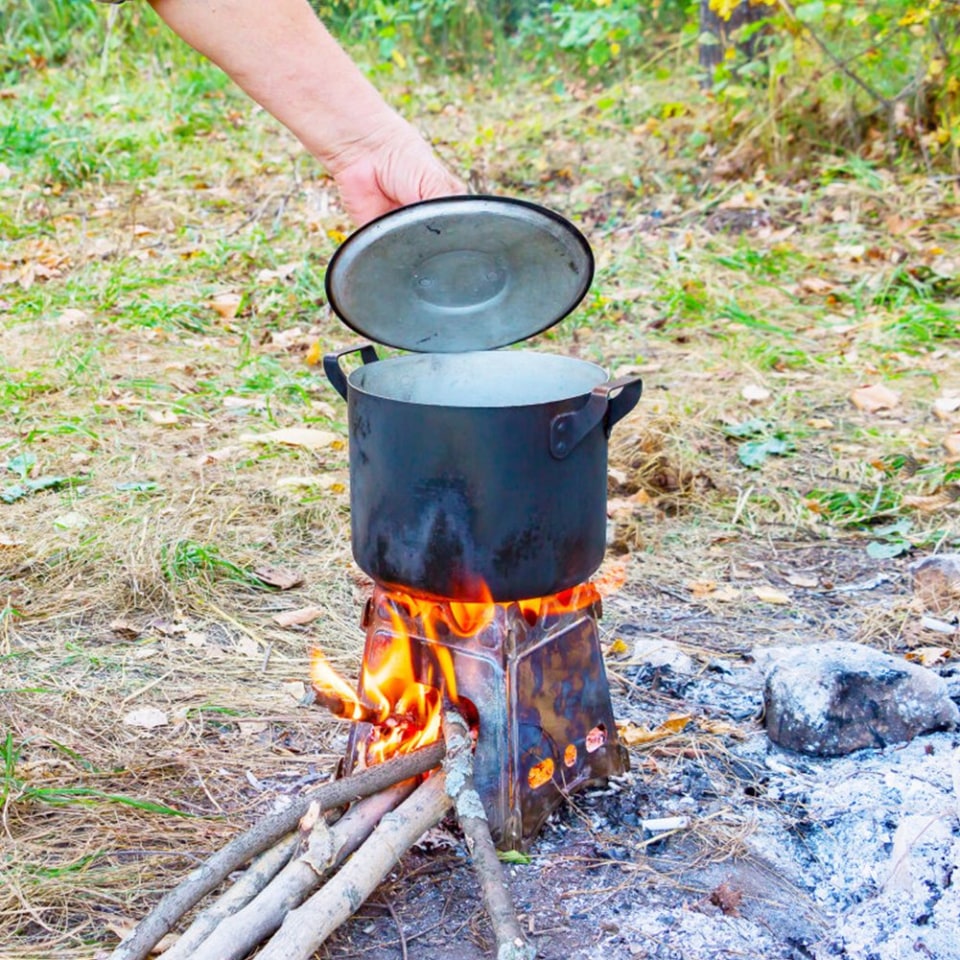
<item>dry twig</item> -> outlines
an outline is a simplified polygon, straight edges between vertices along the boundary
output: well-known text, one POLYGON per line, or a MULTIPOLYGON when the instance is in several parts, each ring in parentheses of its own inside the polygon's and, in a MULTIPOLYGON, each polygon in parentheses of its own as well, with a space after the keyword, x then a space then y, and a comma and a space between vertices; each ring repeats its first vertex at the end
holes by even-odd
POLYGON ((155 908, 111 954, 108 960, 145 960, 155 946, 199 900, 222 882, 231 872, 276 843, 297 826, 299 821, 313 803, 318 804, 321 810, 334 808, 381 791, 387 787, 425 772, 437 766, 444 754, 444 744, 437 743, 422 749, 369 768, 350 777, 324 785, 315 791, 298 797, 287 808, 260 821, 250 830, 234 839, 188 875, 176 888, 162 898, 155 908))
POLYGON ((444 763, 448 791, 454 802, 458 821, 464 833, 474 868, 480 883, 484 904, 492 925, 496 942, 496 960, 533 960, 536 951, 524 942, 520 927, 491 835, 486 814, 473 782, 473 750, 468 726, 462 716, 452 708, 445 713, 443 721, 443 733, 447 751, 444 763))
POLYGON ((439 822, 452 805, 446 789, 446 776, 442 772, 433 775, 402 804, 383 818, 370 837, 330 881, 300 907, 288 913, 281 927, 258 955, 259 960, 307 960, 324 941, 363 904, 401 857, 422 835, 439 822))
POLYGON ((328 828, 325 819, 317 813, 306 838, 305 848, 300 856, 294 858, 257 897, 217 925, 201 942, 189 937, 189 930, 166 955, 166 960, 239 960, 278 929, 289 912, 298 906, 315 890, 367 839, 381 819, 414 789, 415 783, 409 780, 390 789, 379 792, 356 803, 332 828, 328 828))

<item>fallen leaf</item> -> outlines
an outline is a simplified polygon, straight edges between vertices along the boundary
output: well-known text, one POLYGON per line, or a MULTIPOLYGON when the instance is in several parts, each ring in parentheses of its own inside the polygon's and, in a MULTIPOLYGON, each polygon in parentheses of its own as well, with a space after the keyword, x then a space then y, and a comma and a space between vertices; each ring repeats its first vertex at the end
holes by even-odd
POLYGON ((691 715, 683 714, 671 714, 664 723, 653 729, 628 722, 616 724, 619 738, 623 743, 629 746, 655 741, 683 731, 691 719, 691 715))
POLYGON ((110 630, 118 636, 124 639, 134 639, 141 635, 141 629, 129 621, 121 619, 116 619, 110 625, 110 630))
POLYGON ((347 486, 343 478, 334 473, 326 473, 308 477, 281 477, 274 482, 278 490, 307 490, 318 489, 337 494, 345 493, 347 486))
POLYGON ((11 548, 16 548, 24 545, 24 541, 17 540, 6 534, 0 534, 0 549, 11 548))
POLYGON ((72 511, 57 516, 52 522, 55 528, 62 530, 79 530, 88 526, 91 522, 88 517, 78 512, 72 511))
POLYGON ((817 276, 809 276, 802 278, 799 282, 799 286, 801 291, 814 294, 824 294, 832 292, 837 286, 833 283, 817 276))
POLYGON ((902 499, 902 506, 924 513, 935 513, 960 500, 960 485, 949 485, 930 495, 905 495, 902 499))
POLYGON ((206 635, 199 631, 188 631, 183 636, 183 642, 187 645, 195 649, 200 649, 206 647, 209 641, 206 635))
POLYGON ((148 419, 155 424, 162 426, 170 426, 179 423, 179 417, 175 412, 168 408, 160 410, 151 410, 147 412, 148 419))
POLYGON ((696 598, 701 598, 709 596, 716 591, 718 585, 716 581, 689 581, 683 586, 696 598))
POLYGON ((271 345, 284 349, 289 349, 294 346, 302 340, 304 333, 299 327, 294 327, 289 329, 281 331, 275 331, 271 333, 271 345))
POLYGON ((743 898, 743 892, 733 888, 724 880, 710 893, 709 902, 718 907, 725 916, 740 917, 739 908, 743 898))
MULTIPOLYGON (((129 920, 115 920, 104 923, 106 928, 117 936, 121 941, 127 939, 137 926, 139 921, 129 920)), ((150 954, 161 954, 171 948, 181 936, 176 933, 168 933, 160 939, 152 949, 150 954)))
POLYGON ((812 429, 819 430, 831 429, 834 425, 833 421, 826 418, 811 418, 806 421, 806 425, 812 429))
POLYGON ((913 649, 905 654, 905 658, 909 661, 918 663, 926 667, 930 667, 943 662, 952 656, 952 652, 950 648, 939 646, 926 646, 913 649))
POLYGON ((264 566, 254 569, 253 574, 264 583, 282 590, 287 590, 302 585, 305 579, 302 573, 288 568, 272 566, 264 566))
POLYGON ((607 649, 608 655, 621 656, 629 652, 629 646, 624 642, 622 638, 617 638, 611 643, 607 649))
POLYGON ((770 397, 771 393, 768 389, 756 384, 747 384, 741 391, 741 397, 751 403, 767 401, 770 397))
POLYGON ((250 659, 255 659, 259 658, 261 653, 259 645, 255 639, 246 634, 242 634, 237 637, 235 644, 235 648, 239 654, 250 659))
POLYGON ((306 695, 306 685, 303 681, 297 680, 285 681, 281 683, 281 688, 290 696, 298 702, 302 701, 306 695))
POLYGON ((841 244, 834 247, 835 256, 857 262, 862 260, 867 251, 866 245, 861 244, 841 244))
POLYGON ((82 324, 88 322, 90 318, 88 313, 82 310, 74 308, 67 308, 57 317, 56 324, 61 327, 67 328, 71 328, 82 324))
POLYGON ((321 361, 323 354, 322 348, 319 341, 313 341, 310 346, 305 356, 305 360, 306 364, 313 366, 317 365, 321 361))
POLYGON ((820 581, 817 576, 809 574, 790 574, 785 576, 786 581, 793 586, 804 588, 814 588, 818 586, 820 581))
POLYGON ((245 447, 234 445, 221 448, 217 450, 208 451, 196 457, 193 461, 194 467, 199 468, 210 465, 235 459, 248 454, 248 452, 245 447))
POLYGON ((313 400, 310 404, 311 412, 316 415, 324 417, 331 420, 337 420, 340 415, 333 405, 327 401, 319 400, 313 400))
POLYGON ((222 403, 225 409, 234 411, 245 410, 265 410, 267 406, 267 402, 265 398, 257 395, 246 396, 228 395, 222 398, 222 403))
POLYGON ((593 578, 592 582, 602 598, 608 598, 619 592, 626 584, 628 560, 624 559, 609 559, 604 561, 597 575, 593 578))
POLYGON ((935 416, 941 420, 948 421, 953 419, 952 415, 960 410, 960 394, 948 394, 935 400, 932 406, 932 410, 935 416))
POLYGON ((215 296, 206 302, 206 306, 212 310, 223 320, 233 320, 238 314, 242 301, 242 295, 230 292, 225 292, 215 296))
POLYGON ((269 724, 267 721, 252 719, 240 719, 235 722, 242 737, 252 737, 263 733, 269 729, 269 724))
POLYGON ((900 404, 900 395, 882 384, 863 385, 851 392, 850 399, 854 406, 868 413, 874 413, 887 409, 892 409, 900 404))
POLYGON ((310 623, 324 615, 324 611, 320 608, 315 606, 306 606, 298 609, 283 611, 274 615, 272 618, 274 622, 283 627, 287 627, 297 625, 304 625, 310 623))
POLYGON ((245 434, 240 437, 241 442, 261 444, 274 443, 285 445, 302 447, 306 449, 315 450, 326 448, 339 449, 344 448, 344 441, 342 437, 330 431, 301 427, 290 427, 259 434, 245 434))
POLYGON ((705 732, 718 736, 729 736, 735 739, 741 740, 746 739, 746 734, 738 727, 726 721, 710 719, 702 719, 698 721, 698 727, 705 732))
POLYGON ((767 603, 781 605, 789 604, 793 601, 790 595, 770 585, 762 585, 757 587, 753 588, 753 593, 756 598, 762 602, 767 603))
POLYGON ((711 599, 718 602, 733 602, 740 599, 740 591, 729 584, 721 584, 711 596, 711 599))
POLYGON ((169 721, 168 716, 164 711, 154 707, 141 707, 126 714, 121 722, 126 726, 150 729, 168 725, 169 721))
POLYGON ((942 442, 942 445, 948 455, 948 462, 952 463, 960 460, 960 432, 955 432, 946 436, 942 442))
POLYGON ((292 276, 300 267, 300 261, 280 265, 274 269, 262 269, 257 273, 256 278, 257 282, 262 283, 269 283, 279 280, 285 280, 292 276))

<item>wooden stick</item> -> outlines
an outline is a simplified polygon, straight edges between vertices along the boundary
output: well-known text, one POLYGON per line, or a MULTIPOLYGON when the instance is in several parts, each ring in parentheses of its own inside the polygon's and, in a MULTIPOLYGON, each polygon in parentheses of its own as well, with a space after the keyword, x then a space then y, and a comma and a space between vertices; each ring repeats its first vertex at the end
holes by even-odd
POLYGON ((198 946, 187 945, 186 952, 178 955, 168 950, 164 960, 240 960, 279 928, 287 914, 323 883, 336 868, 367 839, 381 819, 410 794, 416 785, 412 780, 358 801, 331 829, 320 815, 309 835, 305 852, 291 862, 254 900, 225 920, 198 946))
POLYGON ((433 769, 442 759, 444 752, 443 744, 438 743, 370 767, 349 777, 322 786, 293 800, 288 807, 263 819, 247 832, 235 838, 195 869, 175 888, 163 897, 156 906, 112 952, 107 960, 144 960, 156 945, 201 898, 214 889, 234 870, 274 844, 293 829, 312 803, 317 802, 323 810, 341 806, 433 769))
POLYGON ((271 884, 297 851, 301 838, 293 832, 262 854, 245 870, 243 874, 219 899, 197 916, 193 922, 172 947, 163 952, 164 960, 189 960, 196 948, 203 942, 228 918, 240 911, 271 884))
POLYGON ((370 837, 330 881, 302 905, 288 914, 279 930, 257 956, 259 960, 308 960, 331 933, 353 914, 374 891, 407 850, 428 830, 438 823, 451 806, 451 800, 446 790, 446 776, 442 773, 435 773, 402 804, 385 816, 370 837))
POLYGON ((446 745, 446 755, 443 765, 447 781, 447 789, 453 800, 458 821, 465 836, 472 863, 480 884, 483 900, 495 935, 497 960, 533 960, 536 950, 525 943, 490 831, 486 813, 473 781, 473 749, 468 725, 458 711, 449 708, 443 716, 443 734, 446 745))

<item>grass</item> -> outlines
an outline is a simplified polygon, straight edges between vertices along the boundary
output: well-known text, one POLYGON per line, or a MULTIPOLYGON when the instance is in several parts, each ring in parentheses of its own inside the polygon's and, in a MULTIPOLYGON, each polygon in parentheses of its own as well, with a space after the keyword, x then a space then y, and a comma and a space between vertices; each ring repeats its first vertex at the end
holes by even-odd
MULTIPOLYGON (((137 917, 158 892, 308 770, 332 770, 342 748, 339 728, 296 706, 311 643, 355 665, 365 581, 350 563, 346 447, 260 446, 246 436, 281 427, 311 425, 345 437, 345 406, 306 358, 314 342, 333 350, 356 340, 324 307, 323 271, 339 234, 349 229, 330 183, 286 134, 138 11, 144 42, 108 46, 108 80, 95 69, 105 38, 103 20, 72 58, 50 34, 30 39, 48 65, 11 72, 0 108, 0 487, 23 489, 0 506, 0 620, 2 801, 0 923, 6 957, 90 957, 110 939, 107 923, 137 917), (252 571, 265 565, 295 568, 306 584, 290 591, 267 590, 252 571), (280 629, 271 615, 311 603, 326 611, 309 629, 280 629), (156 730, 123 723, 132 711, 147 704, 165 712, 168 722, 156 730), (241 298, 235 316, 214 309, 223 292, 241 298)), ((693 77, 626 77, 623 88, 643 90, 616 110, 584 83, 509 83, 494 92, 457 78, 417 78, 410 68, 381 79, 390 96, 420 118, 448 161, 495 191, 540 201, 576 219, 596 248, 597 284, 577 313, 530 345, 645 373, 646 397, 612 436, 611 500, 633 498, 612 517, 614 551, 629 559, 627 592, 683 591, 686 580, 786 554, 796 541, 842 549, 849 565, 899 564, 915 550, 957 547, 955 500, 928 511, 908 504, 958 482, 942 441, 960 428, 957 414, 931 415, 933 402, 957 389, 957 185, 831 157, 790 180, 754 168, 741 182, 711 173, 695 136, 712 122, 693 77), (880 380, 903 394, 895 409, 871 415, 850 404, 852 388, 880 380), (711 214, 756 208, 767 225, 746 230, 717 228, 711 214), (909 456, 918 466, 910 475, 870 466, 909 456), (876 560, 865 553, 873 541, 898 550, 876 560), (754 420, 764 425, 741 436, 731 429, 754 420), (741 445, 782 441, 746 456, 741 445)), ((727 611, 718 649, 755 613, 746 602, 727 611)))

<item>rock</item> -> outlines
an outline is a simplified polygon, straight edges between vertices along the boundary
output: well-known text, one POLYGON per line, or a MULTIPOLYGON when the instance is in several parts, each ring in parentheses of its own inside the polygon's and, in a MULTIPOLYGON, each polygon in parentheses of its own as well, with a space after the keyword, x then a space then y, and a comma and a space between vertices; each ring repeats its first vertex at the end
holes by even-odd
POLYGON ((936 613, 945 613, 960 609, 960 553, 940 554, 926 557, 912 564, 910 568, 914 578, 914 596, 923 605, 924 609, 936 613))
POLYGON ((944 680, 928 669, 856 643, 832 642, 803 646, 772 648, 760 656, 767 664, 764 693, 766 731, 772 741, 788 749, 815 756, 841 756, 860 749, 908 741, 919 734, 933 730, 954 727, 960 720, 960 712, 949 696, 944 680))

